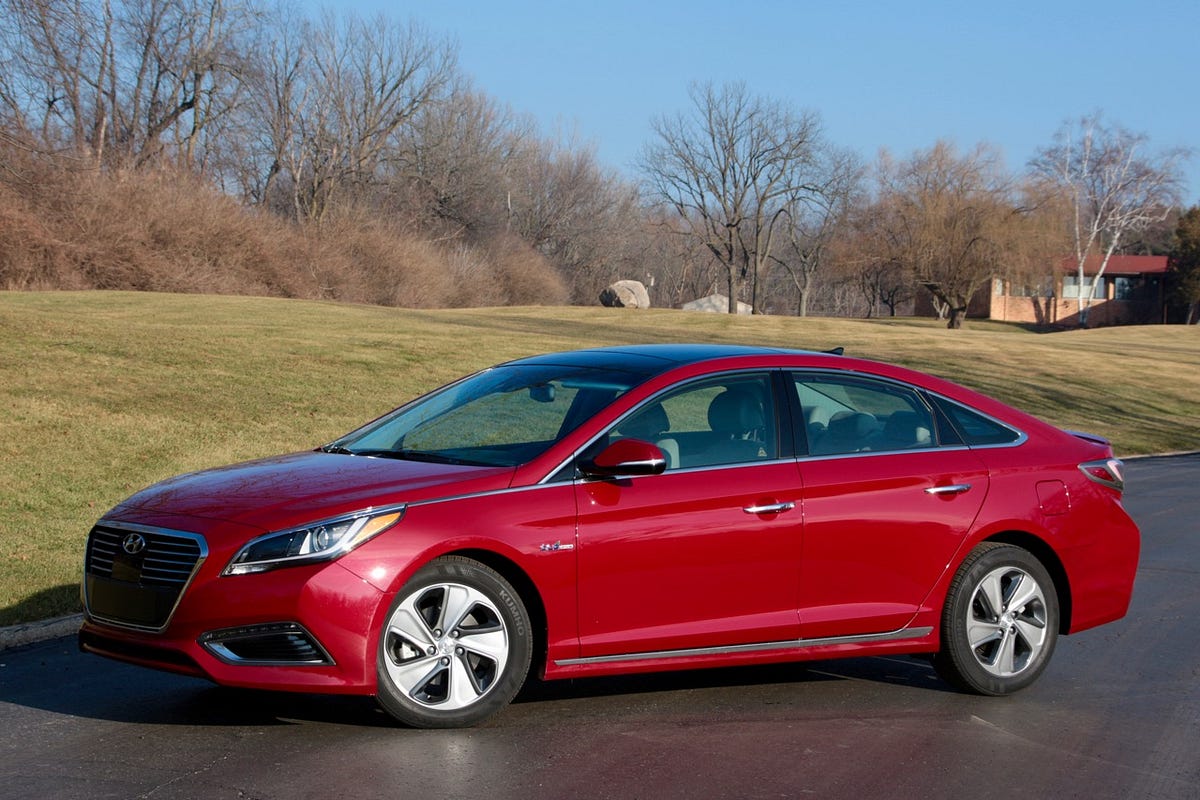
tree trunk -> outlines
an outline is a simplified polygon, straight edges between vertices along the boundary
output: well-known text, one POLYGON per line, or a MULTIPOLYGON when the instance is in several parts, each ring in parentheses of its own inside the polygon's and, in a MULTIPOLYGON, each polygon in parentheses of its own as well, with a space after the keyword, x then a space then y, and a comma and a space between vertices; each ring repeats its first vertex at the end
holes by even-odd
POLYGON ((1084 259, 1078 259, 1077 264, 1077 323, 1079 327, 1086 327, 1087 316, 1089 308, 1090 296, 1094 290, 1093 286, 1087 282, 1084 272, 1084 259))
POLYGON ((800 292, 798 311, 798 316, 803 317, 807 317, 807 311, 811 285, 811 274, 806 271, 803 278, 802 284, 799 288, 800 292))
POLYGON ((949 310, 949 316, 947 324, 947 328, 952 330, 961 329, 966 313, 966 306, 956 306, 950 303, 949 310))
POLYGON ((947 314, 950 304, 935 296, 932 302, 936 314, 939 321, 946 319, 947 314))

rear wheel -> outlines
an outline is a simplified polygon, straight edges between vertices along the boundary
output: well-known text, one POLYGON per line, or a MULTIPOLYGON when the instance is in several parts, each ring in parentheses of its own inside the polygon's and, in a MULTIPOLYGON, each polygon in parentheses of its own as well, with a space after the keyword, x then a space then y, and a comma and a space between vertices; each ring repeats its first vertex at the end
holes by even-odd
POLYGON ((1046 667, 1056 643, 1059 620, 1059 604, 1053 581, 1039 560, 1028 551, 1012 545, 997 543, 985 543, 976 548, 961 565, 951 584, 942 614, 941 649, 933 661, 943 679, 963 690, 986 695, 1006 695, 1030 685, 1046 667))
POLYGON ((500 574, 482 564, 465 558, 449 556, 434 560, 420 570, 396 596, 381 633, 377 659, 378 701, 382 707, 397 719, 412 726, 430 728, 475 725, 507 705, 523 683, 529 667, 532 644, 528 614, 514 589, 500 574))

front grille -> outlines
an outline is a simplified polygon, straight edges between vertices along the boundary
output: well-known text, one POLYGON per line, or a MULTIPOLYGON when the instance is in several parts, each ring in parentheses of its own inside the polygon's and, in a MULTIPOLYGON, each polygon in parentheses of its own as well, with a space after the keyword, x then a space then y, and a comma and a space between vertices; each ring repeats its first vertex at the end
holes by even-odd
POLYGON ((137 525, 117 524, 101 524, 94 527, 89 535, 85 563, 85 600, 89 614, 98 619, 115 624, 142 629, 161 630, 165 627, 183 591, 208 554, 204 538, 195 534, 137 525))
POLYGON ((313 666, 334 664, 333 660, 310 633, 297 623, 281 622, 246 626, 209 632, 200 637, 200 644, 226 663, 249 665, 296 665, 313 666))
POLYGON ((93 529, 89 540, 88 569, 91 574, 114 578, 114 571, 120 572, 123 565, 139 570, 138 582, 147 586, 180 587, 186 584, 202 555, 202 543, 197 536, 142 528, 129 530, 98 525, 93 529), (122 540, 131 533, 140 533, 146 541, 144 550, 135 556, 129 556, 122 549, 122 540))

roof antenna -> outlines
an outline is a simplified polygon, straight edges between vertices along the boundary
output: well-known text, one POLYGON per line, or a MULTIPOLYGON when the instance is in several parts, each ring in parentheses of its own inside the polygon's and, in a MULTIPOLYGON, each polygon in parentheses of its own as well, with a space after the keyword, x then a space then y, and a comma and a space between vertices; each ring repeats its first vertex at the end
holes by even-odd
POLYGON ((839 346, 834 348, 824 351, 826 353, 838 356, 844 355, 844 347, 839 346))

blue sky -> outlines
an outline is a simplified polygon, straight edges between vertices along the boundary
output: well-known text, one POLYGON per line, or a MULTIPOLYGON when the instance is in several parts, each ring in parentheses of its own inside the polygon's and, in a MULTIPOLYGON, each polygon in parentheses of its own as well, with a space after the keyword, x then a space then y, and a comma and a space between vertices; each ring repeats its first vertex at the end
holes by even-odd
MULTIPOLYGON (((482 90, 517 111, 533 114, 546 134, 565 131, 594 146, 601 161, 632 176, 640 148, 650 139, 650 119, 686 109, 692 81, 745 81, 752 91, 820 114, 828 139, 872 159, 882 146, 901 157, 945 137, 965 150, 984 140, 1000 147, 1012 168, 1019 170, 1065 121, 1101 109, 1107 120, 1148 135, 1152 146, 1200 148, 1200 69, 1196 55, 1200 24, 1199 0, 980 2, 853 2, 793 0, 604 0, 593 3, 478 0, 435 1, 425 4, 348 0, 344 5, 369 18, 380 13, 399 20, 415 19, 434 33, 451 35, 459 44, 460 66, 482 90)), ((1200 152, 1186 165, 1186 203, 1200 203, 1200 152)))

